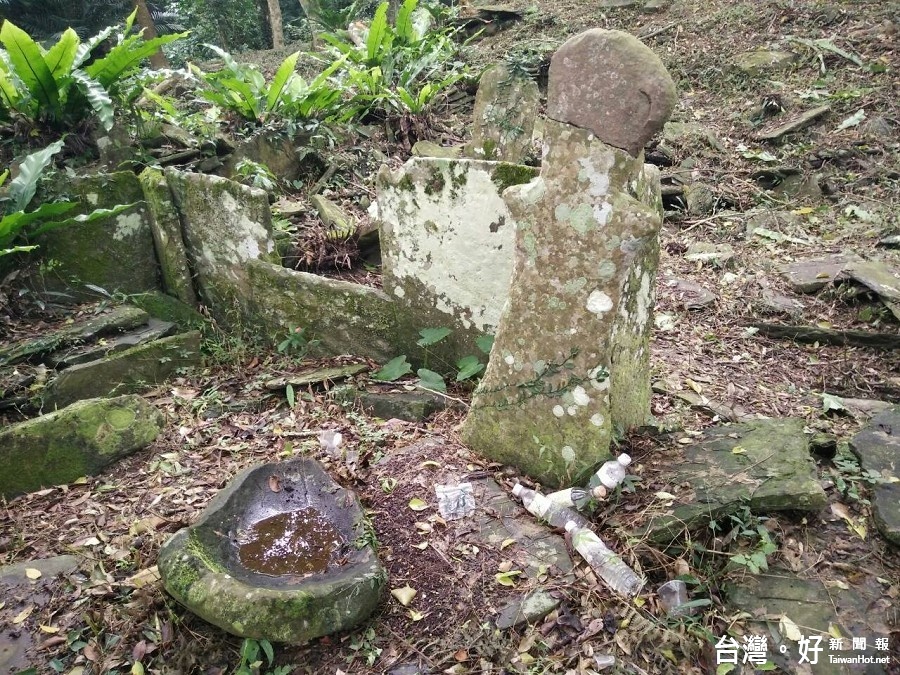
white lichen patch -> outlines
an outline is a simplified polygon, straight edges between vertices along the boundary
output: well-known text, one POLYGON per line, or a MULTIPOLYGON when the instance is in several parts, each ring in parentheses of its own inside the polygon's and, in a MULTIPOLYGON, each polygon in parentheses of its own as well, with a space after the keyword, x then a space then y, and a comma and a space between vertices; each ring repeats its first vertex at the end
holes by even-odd
POLYGON ((581 168, 578 173, 579 181, 589 181, 588 194, 593 197, 603 197, 609 193, 610 181, 608 170, 597 169, 590 158, 580 158, 578 161, 581 168))
POLYGON ((574 405, 570 405, 566 410, 566 411, 569 416, 574 416, 576 415, 578 411, 578 407, 574 405))
POLYGON ((120 241, 131 237, 140 232, 143 225, 143 219, 139 213, 129 213, 120 215, 116 217, 115 226, 113 237, 115 240, 120 241))
POLYGON ((604 202, 599 205, 595 205, 593 211, 596 222, 602 226, 607 224, 613 211, 612 205, 608 202, 604 202))
POLYGON ((601 427, 605 421, 603 415, 596 413, 590 417, 590 423, 597 427, 601 427))
POLYGON ((561 447, 560 453, 562 458, 568 464, 574 461, 576 456, 574 448, 568 445, 561 447))
POLYGON ((608 295, 598 289, 594 289, 589 295, 586 304, 586 309, 599 317, 613 309, 613 301, 608 295))
POLYGON ((560 405, 555 405, 552 410, 553 414, 558 418, 564 417, 565 413, 565 412, 564 408, 560 405))
POLYGON ((587 406, 591 401, 590 397, 582 386, 578 385, 573 389, 572 393, 575 404, 579 406, 587 406))
POLYGON ((651 278, 650 272, 645 270, 641 276, 641 280, 640 287, 637 291, 635 325, 639 331, 643 331, 649 320, 649 316, 651 305, 651 288, 650 286, 651 278))
POLYGON ((393 292, 395 296, 399 298, 403 298, 406 294, 404 289, 402 286, 398 285, 394 287, 393 292))
POLYGON ((511 366, 515 364, 515 359, 514 355, 508 352, 504 355, 504 361, 506 364, 511 366))
POLYGON ((96 206, 98 203, 99 195, 96 193, 89 193, 85 195, 86 201, 92 206, 96 206))

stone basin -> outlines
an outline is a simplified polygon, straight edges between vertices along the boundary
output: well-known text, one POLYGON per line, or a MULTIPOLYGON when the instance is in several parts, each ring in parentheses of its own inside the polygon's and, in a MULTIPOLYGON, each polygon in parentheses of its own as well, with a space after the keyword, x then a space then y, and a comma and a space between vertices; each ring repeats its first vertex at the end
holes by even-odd
POLYGON ((387 578, 368 536, 365 518, 355 494, 339 486, 314 459, 300 458, 280 463, 265 464, 243 470, 210 503, 196 523, 172 536, 160 550, 158 566, 165 588, 178 602, 209 622, 236 636, 297 644, 355 626, 367 618, 379 604, 387 578), (320 550, 322 543, 334 544, 332 552, 320 550))

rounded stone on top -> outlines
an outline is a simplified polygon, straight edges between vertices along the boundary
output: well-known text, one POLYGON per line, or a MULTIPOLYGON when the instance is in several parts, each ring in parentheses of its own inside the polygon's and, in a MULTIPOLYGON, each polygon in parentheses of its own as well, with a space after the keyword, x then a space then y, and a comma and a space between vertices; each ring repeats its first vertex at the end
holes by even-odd
POLYGON ((547 116, 554 120, 590 130, 602 141, 636 156, 655 133, 662 129, 677 101, 675 86, 664 65, 654 52, 635 37, 623 31, 591 29, 567 40, 553 55, 549 72, 547 116))

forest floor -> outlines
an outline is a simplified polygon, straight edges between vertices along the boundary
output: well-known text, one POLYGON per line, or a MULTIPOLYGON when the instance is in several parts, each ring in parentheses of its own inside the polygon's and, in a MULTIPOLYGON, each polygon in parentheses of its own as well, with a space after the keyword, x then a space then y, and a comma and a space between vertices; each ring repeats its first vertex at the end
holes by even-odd
MULTIPOLYGON (((582 0, 513 2, 523 17, 471 43, 466 56, 476 69, 502 57, 529 65, 540 64, 565 38, 591 27, 624 29, 638 36, 660 55, 678 85, 679 103, 673 117, 686 131, 667 139, 666 176, 682 172, 710 187, 714 200, 706 211, 692 213, 674 199, 667 201, 652 353, 655 388, 651 412, 671 434, 627 436, 619 446, 634 457, 635 491, 620 494, 615 510, 639 511, 659 488, 655 478, 678 441, 738 410, 750 416, 804 418, 808 427, 845 441, 865 423, 865 415, 834 409, 832 396, 900 402, 900 351, 769 339, 747 328, 771 320, 767 291, 798 301, 791 322, 820 328, 869 330, 898 337, 898 321, 877 297, 858 288, 837 284, 803 297, 790 290, 776 271, 779 264, 847 251, 900 268, 900 253, 878 242, 900 228, 900 83, 900 20, 895 3, 798 0, 675 0, 661 11, 601 7, 582 0), (739 53, 772 48, 792 50, 801 57, 787 69, 748 75, 730 65, 739 53), (759 130, 802 109, 828 104, 829 112, 778 144, 756 140, 759 130), (695 242, 731 245, 735 256, 721 267, 689 260, 684 255, 695 242), (765 183, 773 169, 811 179, 819 188, 783 193, 765 183), (685 308, 685 294, 673 279, 693 281, 716 296, 699 310, 685 308), (792 216, 762 233, 746 226, 753 216, 772 209, 792 216)), ((74 552, 92 561, 73 585, 58 590, 26 620, 47 628, 31 662, 37 672, 234 672, 241 643, 177 606, 150 573, 161 543, 192 520, 239 469, 303 452, 322 458, 339 481, 357 491, 374 527, 392 589, 407 584, 420 591, 412 611, 389 598, 366 627, 299 647, 278 647, 276 662, 306 673, 380 673, 415 663, 424 672, 591 673, 594 654, 614 654, 625 672, 715 672, 710 640, 746 619, 725 606, 719 589, 746 569, 725 566, 726 555, 685 554, 631 544, 610 529, 603 534, 657 586, 684 563, 701 582, 695 593, 712 601, 699 618, 674 622, 661 618, 652 593, 638 608, 653 630, 637 630, 626 621, 609 631, 609 614, 622 619, 630 611, 586 574, 556 589, 565 604, 533 628, 493 629, 497 608, 527 587, 496 584, 495 575, 512 552, 472 549, 432 516, 408 509, 411 497, 433 502, 433 484, 449 476, 491 475, 508 487, 515 475, 469 452, 455 435, 461 412, 447 410, 420 424, 372 419, 333 402, 323 390, 304 392, 292 409, 263 382, 310 364, 258 351, 236 337, 222 337, 207 369, 147 395, 168 417, 169 425, 153 446, 76 485, 49 488, 0 506, 0 562, 9 563, 74 552), (352 470, 322 453, 311 431, 337 429, 361 457, 352 470), (437 441, 416 463, 390 462, 392 452, 424 439, 437 441)), ((900 557, 872 528, 867 483, 847 465, 819 459, 820 474, 834 508, 812 517, 780 512, 765 523, 780 546, 768 563, 787 562, 797 541, 820 578, 852 584, 883 580, 882 597, 898 605, 900 557), (845 515, 870 523, 865 538, 845 528, 845 515)), ((360 200, 373 196, 372 147, 352 140, 337 151, 367 160, 336 172, 328 195, 361 214, 360 200)), ((436 116, 435 141, 450 142, 466 138, 466 110, 436 116)), ((407 159, 396 144, 380 148, 395 164, 407 159)), ((738 551, 709 532, 708 549, 738 551)), ((899 626, 895 610, 893 629, 895 659, 899 626)), ((281 60, 274 54, 260 56, 266 66, 281 60)), ((0 619, 14 613, 0 601, 0 619)))

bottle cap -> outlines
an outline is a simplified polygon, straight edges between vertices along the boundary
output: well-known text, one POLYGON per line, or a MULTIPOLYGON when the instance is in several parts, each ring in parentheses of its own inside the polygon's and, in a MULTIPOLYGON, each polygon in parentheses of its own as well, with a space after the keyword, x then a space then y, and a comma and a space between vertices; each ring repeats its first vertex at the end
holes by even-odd
POLYGON ((632 462, 632 458, 627 453, 622 453, 618 456, 617 460, 623 467, 628 465, 632 462))
POLYGON ((517 483, 512 487, 512 492, 515 496, 519 496, 524 489, 524 487, 521 483, 517 483))
POLYGON ((565 531, 567 532, 571 532, 578 527, 577 523, 571 520, 566 522, 565 527, 565 531))

